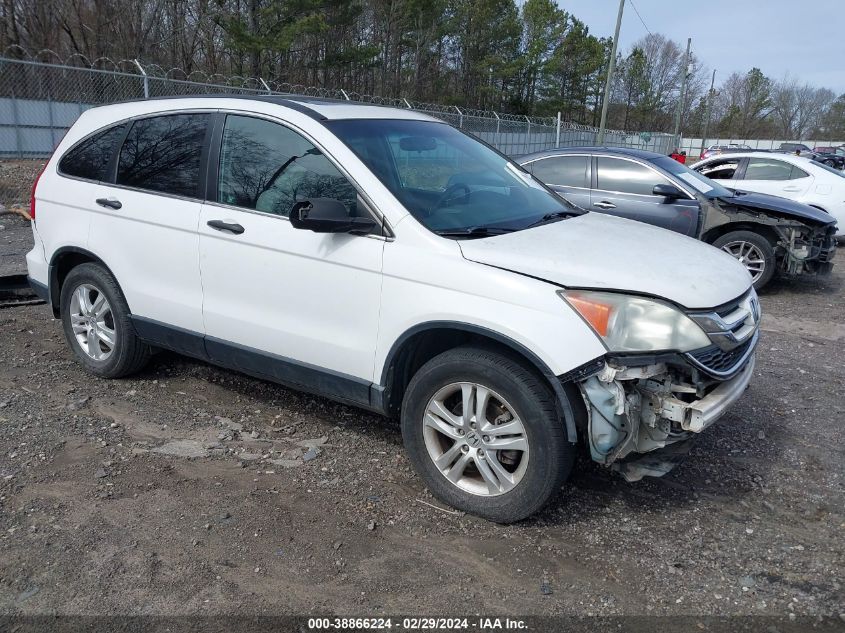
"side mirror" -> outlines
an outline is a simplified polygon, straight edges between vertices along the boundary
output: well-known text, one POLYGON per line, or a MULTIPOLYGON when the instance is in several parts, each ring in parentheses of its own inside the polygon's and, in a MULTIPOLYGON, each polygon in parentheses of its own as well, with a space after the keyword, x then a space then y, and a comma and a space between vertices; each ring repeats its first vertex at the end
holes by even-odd
POLYGON ((671 184, 658 184, 653 187, 652 194, 656 196, 660 196, 672 199, 684 198, 685 194, 676 186, 671 184))
POLYGON ((313 198, 296 202, 292 207, 289 218, 292 226, 297 229, 309 230, 318 233, 368 233, 377 225, 371 218, 363 217, 350 217, 345 205, 338 200, 329 198, 313 198))

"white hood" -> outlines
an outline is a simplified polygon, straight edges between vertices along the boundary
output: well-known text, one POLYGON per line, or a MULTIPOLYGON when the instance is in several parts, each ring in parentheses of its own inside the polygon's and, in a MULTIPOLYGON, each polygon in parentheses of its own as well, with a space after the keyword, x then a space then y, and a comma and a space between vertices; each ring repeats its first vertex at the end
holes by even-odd
POLYGON ((704 243, 667 230, 657 228, 638 222, 597 213, 589 213, 530 229, 489 238, 459 241, 464 257, 472 261, 524 274, 567 287, 619 290, 661 297, 691 309, 716 307, 738 297, 751 287, 751 278, 743 266, 730 255, 704 243))

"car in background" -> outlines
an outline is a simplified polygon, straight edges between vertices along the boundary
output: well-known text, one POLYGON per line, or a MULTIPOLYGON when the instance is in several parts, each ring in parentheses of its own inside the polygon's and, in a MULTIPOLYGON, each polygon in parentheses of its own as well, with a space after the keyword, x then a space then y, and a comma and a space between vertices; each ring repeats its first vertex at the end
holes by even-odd
POLYGON ((771 150, 774 152, 796 154, 796 155, 813 154, 813 150, 808 146, 806 144, 789 142, 783 142, 778 148, 771 150))
POLYGON ((758 289, 766 285, 777 272, 792 275, 830 273, 835 249, 835 222, 828 213, 797 202, 764 194, 739 193, 728 189, 664 155, 637 149, 597 147, 582 147, 550 150, 520 157, 519 163, 537 178, 575 204, 586 209, 637 220, 675 231, 711 244, 733 255, 745 266, 758 289))
POLYGON ((720 145, 712 145, 705 150, 701 155, 701 159, 707 158, 711 156, 729 152, 749 151, 753 151, 750 146, 742 144, 724 144, 720 145))
POLYGON ((771 150, 774 153, 778 153, 787 154, 804 157, 829 166, 839 169, 845 166, 845 159, 841 159, 834 155, 819 152, 802 143, 781 143, 779 148, 771 150))
POLYGON ((819 156, 813 160, 815 160, 822 163, 839 170, 845 169, 845 147, 841 146, 837 147, 829 146, 817 146, 812 150, 819 156))
POLYGON ((729 188, 780 196, 815 207, 830 215, 838 224, 837 237, 845 238, 845 174, 837 170, 806 157, 786 154, 754 153, 750 154, 727 154, 701 161, 691 166, 692 170, 729 188))

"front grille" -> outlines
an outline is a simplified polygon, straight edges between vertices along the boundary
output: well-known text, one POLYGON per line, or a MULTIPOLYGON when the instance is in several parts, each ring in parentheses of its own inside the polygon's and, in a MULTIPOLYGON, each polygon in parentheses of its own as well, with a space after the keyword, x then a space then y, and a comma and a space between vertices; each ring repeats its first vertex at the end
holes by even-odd
POLYGON ((756 333, 760 318, 759 305, 755 292, 751 290, 740 298, 718 307, 709 312, 691 312, 687 315, 701 327, 703 331, 707 334, 714 346, 725 352, 731 351, 746 344, 756 333))
POLYGON ((694 351, 687 354, 696 366, 712 376, 720 378, 724 378, 739 371, 756 344, 758 338, 756 333, 751 339, 730 350, 726 351, 715 345, 694 351))

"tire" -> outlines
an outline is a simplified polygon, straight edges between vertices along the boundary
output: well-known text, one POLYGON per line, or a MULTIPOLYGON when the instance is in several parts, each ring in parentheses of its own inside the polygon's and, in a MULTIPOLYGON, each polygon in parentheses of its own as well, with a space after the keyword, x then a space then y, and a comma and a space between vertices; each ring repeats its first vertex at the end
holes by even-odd
POLYGON ((90 373, 106 378, 118 378, 132 374, 143 368, 151 356, 151 347, 138 339, 130 320, 130 311, 119 285, 112 275, 102 265, 86 263, 73 268, 67 276, 61 289, 60 312, 65 337, 79 363, 90 373))
POLYGON ((498 523, 510 523, 526 518, 544 506, 566 481, 576 457, 576 446, 568 441, 564 422, 558 414, 555 396, 548 384, 520 362, 497 352, 475 347, 460 347, 440 354, 423 365, 413 377, 404 395, 401 414, 403 441, 414 467, 436 498, 453 507, 498 523), (470 403, 488 402, 483 418, 488 422, 463 420, 464 389, 469 384, 470 403), (440 403, 452 414, 450 419, 441 408, 439 416, 426 414, 431 409, 436 410, 440 403), (462 459, 466 466, 457 482, 448 479, 446 472, 456 478, 462 459), (490 448, 505 444, 516 448, 512 451, 490 448), (434 463, 438 455, 443 460, 440 467, 434 463), (484 389, 489 393, 489 399, 483 399, 484 389), (527 450, 520 450, 517 445, 524 445, 527 450))
POLYGON ((746 230, 740 230, 724 234, 713 242, 713 246, 728 252, 746 266, 754 281, 753 285, 756 290, 760 290, 770 282, 776 271, 777 264, 773 246, 767 238, 757 232, 746 230), (754 262, 762 260, 762 268, 749 262, 754 262), (752 257, 747 262, 745 258, 749 251, 752 257), (740 258, 739 252, 746 254, 740 258))

